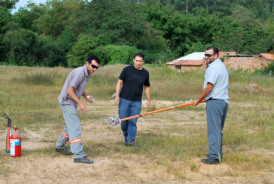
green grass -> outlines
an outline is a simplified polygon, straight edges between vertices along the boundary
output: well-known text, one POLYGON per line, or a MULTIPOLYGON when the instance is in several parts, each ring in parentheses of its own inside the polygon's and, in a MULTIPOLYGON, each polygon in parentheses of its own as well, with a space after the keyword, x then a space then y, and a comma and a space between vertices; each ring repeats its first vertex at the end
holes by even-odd
MULTIPOLYGON (((103 103, 99 105, 91 106, 88 114, 78 113, 83 126, 92 126, 83 130, 87 136, 91 130, 91 137, 97 134, 104 140, 119 133, 121 139, 111 139, 107 141, 83 141, 84 151, 93 157, 99 157, 112 158, 114 154, 119 159, 135 156, 149 160, 149 164, 143 164, 145 169, 155 171, 162 167, 166 175, 173 175, 181 182, 185 180, 191 181, 196 178, 186 174, 182 167, 187 168, 194 173, 199 173, 200 165, 192 159, 199 158, 204 158, 208 150, 205 107, 195 107, 191 106, 151 115, 139 119, 138 123, 143 129, 137 133, 136 142, 142 146, 141 148, 123 146, 122 134, 119 126, 111 129, 101 125, 107 118, 117 113, 117 106, 103 103), (142 127, 141 122, 146 122, 146 127, 142 127)), ((247 176, 252 176, 252 172, 273 172, 274 147, 273 140, 274 126, 273 103, 274 79, 254 73, 242 73, 238 71, 229 71, 230 82, 229 87, 230 102, 227 119, 223 133, 224 137, 223 141, 224 159, 222 163, 230 166, 227 170, 222 172, 222 176, 232 177, 247 176), (261 92, 253 92, 244 88, 252 82, 256 82, 262 90, 261 92)), ((41 141, 50 142, 52 146, 40 149, 25 151, 24 155, 59 157, 53 150, 55 142, 65 124, 57 99, 66 77, 72 69, 60 68, 36 68, 9 66, 0 66, 0 104, 1 114, 5 113, 11 117, 13 125, 17 125, 22 131, 22 141, 31 141, 26 135, 24 128, 38 133, 45 130, 43 134, 46 138, 41 141)), ((179 73, 166 67, 156 67, 144 66, 150 72, 151 92, 151 99, 155 101, 172 101, 176 104, 196 98, 202 93, 204 75, 203 71, 179 73)), ((102 67, 93 74, 87 85, 86 91, 91 94, 99 102, 108 102, 114 100, 110 97, 115 91, 116 82, 124 65, 102 67)), ((7 156, 0 158, 1 163, 0 172, 7 178, 12 171, 5 160, 7 156)), ((117 162, 115 169, 125 171, 130 170, 126 160, 117 162)), ((6 127, 6 119, 1 118, 1 128, 3 133, 6 127)), ((154 102, 150 111, 158 109, 154 102)), ((141 184, 153 181, 140 179, 141 184)), ((212 177, 212 172, 208 172, 208 177, 212 177)), ((267 179, 263 179, 262 183, 267 183, 267 179)), ((99 177, 94 172, 92 177, 99 177)), ((148 111, 143 107, 142 112, 148 111)))

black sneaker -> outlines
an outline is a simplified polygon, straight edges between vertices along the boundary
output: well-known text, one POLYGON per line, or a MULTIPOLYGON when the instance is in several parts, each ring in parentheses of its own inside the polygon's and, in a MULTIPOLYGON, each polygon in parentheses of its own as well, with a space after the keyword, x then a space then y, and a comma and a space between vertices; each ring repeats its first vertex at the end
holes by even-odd
POLYGON ((219 159, 217 159, 210 157, 211 158, 203 159, 200 161, 206 164, 220 164, 220 163, 219 159))
POLYGON ((125 144, 125 146, 138 147, 142 147, 139 145, 134 143, 136 142, 133 141, 127 144, 125 144))
POLYGON ((73 154, 70 149, 69 149, 66 147, 62 148, 61 149, 59 148, 55 148, 55 151, 61 153, 66 154, 64 155, 69 155, 73 154))
POLYGON ((74 158, 74 163, 81 163, 92 164, 93 162, 93 160, 88 158, 86 156, 82 158, 74 158))
MULTIPOLYGON (((206 154, 206 157, 210 158, 210 155, 208 154, 206 154)), ((221 156, 221 160, 223 160, 223 156, 221 156)))

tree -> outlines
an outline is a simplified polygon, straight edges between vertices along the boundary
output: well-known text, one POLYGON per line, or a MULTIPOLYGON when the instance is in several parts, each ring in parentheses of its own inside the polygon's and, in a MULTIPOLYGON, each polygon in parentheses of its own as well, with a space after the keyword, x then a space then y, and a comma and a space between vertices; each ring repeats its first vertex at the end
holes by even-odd
POLYGON ((47 9, 44 14, 34 21, 35 26, 37 29, 39 34, 49 35, 53 37, 54 38, 58 37, 64 30, 68 30, 73 33, 77 36, 78 36, 83 28, 87 23, 88 20, 83 21, 83 18, 87 17, 83 15, 88 13, 84 6, 84 2, 77 2, 73 0, 68 0, 66 1, 49 1, 46 5, 47 9))
POLYGON ((256 18, 260 18, 261 20, 265 20, 270 16, 271 16, 270 12, 271 6, 272 8, 274 3, 273 0, 255 0, 257 1, 251 0, 245 0, 242 2, 244 2, 242 6, 246 7, 248 9, 254 14, 256 18))
POLYGON ((20 0, 0 0, 0 6, 5 7, 5 8, 10 9, 14 8, 14 5, 20 0))
POLYGON ((267 52, 270 47, 269 41, 268 43, 263 39, 267 36, 262 30, 254 29, 252 29, 248 27, 237 27, 235 28, 226 30, 222 30, 218 32, 217 32, 213 35, 214 45, 218 47, 220 50, 227 51, 236 51, 237 53, 244 54, 256 54, 256 55, 262 52, 267 52))
POLYGON ((137 46, 139 39, 143 34, 145 25, 146 23, 145 18, 142 13, 139 9, 138 5, 134 2, 127 1, 113 0, 97 0, 91 1, 88 5, 88 10, 94 10, 90 15, 89 20, 92 20, 85 29, 85 34, 89 34, 91 33, 96 37, 101 34, 108 36, 113 44, 122 45, 130 45, 137 46))
POLYGON ((83 34, 80 34, 78 39, 76 43, 72 48, 67 55, 68 65, 70 67, 77 67, 83 65, 83 61, 90 55, 92 50, 96 48, 98 45, 98 39, 92 36, 83 34))
POLYGON ((136 47, 124 46, 106 45, 108 46, 105 46, 107 52, 106 53, 106 59, 108 62, 108 64, 117 64, 121 63, 124 64, 130 64, 134 55, 138 50, 136 47))
POLYGON ((232 4, 231 8, 232 12, 231 16, 234 20, 239 22, 240 25, 250 27, 259 27, 260 25, 260 23, 258 19, 256 19, 256 15, 250 10, 242 6, 238 5, 236 5, 232 4))
POLYGON ((26 8, 19 8, 19 9, 14 15, 15 20, 20 24, 20 27, 26 29, 36 32, 38 31, 35 26, 34 24, 35 20, 39 19, 46 11, 46 6, 43 4, 36 5, 35 3, 29 3, 26 8))
POLYGON ((0 62, 5 60, 6 53, 8 52, 8 48, 6 48, 6 47, 3 43, 3 37, 6 31, 5 27, 8 23, 12 21, 12 16, 11 14, 6 7, 2 6, 0 6, 0 18, 1 16, 0 23, 0 54, 1 52, 0 57, 0 62))
POLYGON ((41 38, 42 42, 39 52, 39 57, 40 55, 39 61, 40 59, 39 65, 51 67, 58 66, 67 66, 66 53, 65 51, 66 47, 65 42, 66 44, 66 39, 64 42, 55 40, 50 36, 45 36, 41 38))
POLYGON ((185 53, 185 55, 190 54, 194 52, 204 52, 207 47, 211 46, 211 44, 207 44, 205 45, 203 44, 199 41, 195 43, 192 43, 192 45, 187 45, 186 47, 188 51, 185 53))
POLYGON ((169 46, 172 51, 176 57, 181 56, 188 52, 188 48, 195 43, 201 42, 202 46, 213 42, 212 37, 214 33, 222 29, 225 29, 233 27, 237 25, 231 18, 227 17, 221 18, 219 14, 217 13, 210 14, 206 9, 202 8, 197 8, 194 13, 188 13, 187 16, 184 12, 172 11, 165 7, 161 8, 160 9, 159 5, 151 4, 150 6, 145 8, 144 10, 148 21, 151 22, 154 28, 163 32, 164 34, 164 38, 169 41, 169 46))
POLYGON ((18 24, 14 22, 9 22, 4 28, 6 31, 3 37, 2 42, 2 43, 5 47, 7 49, 5 61, 8 63, 13 64, 20 66, 33 66, 37 64, 39 60, 37 58, 38 54, 36 51, 37 48, 40 48, 39 40, 37 36, 34 32, 24 29, 20 28, 18 24))

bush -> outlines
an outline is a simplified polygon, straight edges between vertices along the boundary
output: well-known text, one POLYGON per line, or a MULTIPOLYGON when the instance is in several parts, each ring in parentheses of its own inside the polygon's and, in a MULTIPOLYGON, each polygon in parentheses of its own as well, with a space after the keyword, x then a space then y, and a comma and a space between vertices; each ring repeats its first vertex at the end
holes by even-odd
POLYGON ((274 62, 273 62, 267 67, 265 67, 262 71, 263 74, 268 74, 271 70, 273 74, 274 70, 274 62))
POLYGON ((106 50, 107 54, 106 52, 105 58, 108 64, 130 64, 132 60, 135 53, 138 52, 138 51, 136 47, 124 46, 109 45, 105 46, 106 50))
POLYGON ((97 47, 93 50, 92 51, 93 54, 97 55, 100 59, 101 62, 100 63, 101 66, 105 65, 109 62, 108 61, 106 57, 107 53, 108 53, 108 49, 107 48, 103 46, 98 46, 100 47, 97 47))
POLYGON ((51 67, 58 66, 67 66, 67 63, 65 55, 65 48, 64 44, 61 43, 63 42, 56 41, 55 42, 51 36, 44 36, 46 37, 41 37, 43 43, 41 47, 40 46, 40 51, 39 66, 47 66, 51 67))
POLYGON ((92 55, 91 51, 96 48, 98 43, 98 39, 89 35, 81 34, 79 37, 79 38, 75 45, 73 46, 71 51, 67 54, 68 66, 69 67, 78 67, 84 65, 86 59, 91 53, 92 55))
POLYGON ((91 51, 95 54, 101 59, 101 65, 114 64, 132 64, 132 60, 136 52, 141 52, 144 54, 145 58, 145 63, 150 64, 162 65, 163 64, 173 59, 173 53, 169 50, 162 51, 158 50, 139 50, 135 47, 125 46, 108 45, 106 46, 102 46, 98 47, 91 51))
POLYGON ((4 61, 8 64, 22 66, 34 66, 38 64, 39 66, 39 59, 37 58, 38 54, 37 50, 38 51, 41 45, 40 41, 37 35, 33 32, 25 29, 19 28, 18 24, 14 22, 11 22, 5 27, 8 31, 3 35, 3 39, 2 41, 3 45, 6 49, 6 54, 5 59, 4 61))

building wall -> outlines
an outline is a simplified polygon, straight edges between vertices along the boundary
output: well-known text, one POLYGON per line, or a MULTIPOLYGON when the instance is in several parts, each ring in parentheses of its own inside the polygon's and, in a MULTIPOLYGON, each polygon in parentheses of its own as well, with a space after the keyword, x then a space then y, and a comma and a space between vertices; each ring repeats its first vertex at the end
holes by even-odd
POLYGON ((232 69, 237 70, 239 69, 246 70, 254 71, 256 69, 260 69, 266 67, 271 63, 274 61, 270 60, 267 60, 262 57, 254 56, 256 57, 227 57, 224 59, 224 63, 228 69, 232 69))
MULTIPOLYGON (((262 57, 255 56, 253 57, 225 57, 224 62, 225 66, 226 64, 227 69, 232 69, 237 70, 239 69, 253 71, 256 69, 260 69, 266 67, 271 63, 274 61, 272 60, 268 60, 262 57)), ((183 65, 182 66, 168 65, 171 68, 176 69, 181 72, 189 71, 206 70, 206 61, 205 58, 203 64, 199 66, 183 65)))
POLYGON ((180 70, 181 72, 190 71, 205 70, 206 70, 206 61, 204 58, 203 63, 204 64, 196 66, 190 65, 182 65, 180 68, 180 70))

